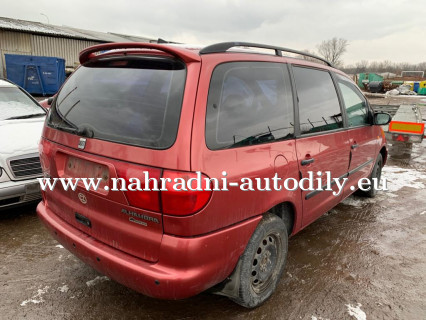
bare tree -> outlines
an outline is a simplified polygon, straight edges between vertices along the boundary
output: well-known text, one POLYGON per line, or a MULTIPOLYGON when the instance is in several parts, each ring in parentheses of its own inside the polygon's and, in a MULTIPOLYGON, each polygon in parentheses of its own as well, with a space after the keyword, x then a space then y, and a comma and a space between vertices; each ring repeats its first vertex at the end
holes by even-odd
POLYGON ((357 73, 365 72, 370 73, 370 72, 379 73, 384 73, 388 72, 393 73, 400 75, 402 71, 425 71, 426 75, 426 62, 417 63, 417 64, 403 62, 399 63, 396 63, 388 60, 384 61, 374 61, 370 62, 365 60, 357 62, 353 65, 348 65, 342 68, 343 71, 350 74, 357 73))
POLYGON ((342 63, 341 59, 342 55, 346 52, 346 49, 348 45, 348 41, 345 39, 333 37, 332 39, 323 41, 322 43, 317 46, 317 47, 319 54, 334 65, 338 66, 342 63))
POLYGON ((363 60, 358 62, 357 62, 355 66, 356 70, 356 73, 366 72, 368 70, 369 62, 367 60, 363 60))

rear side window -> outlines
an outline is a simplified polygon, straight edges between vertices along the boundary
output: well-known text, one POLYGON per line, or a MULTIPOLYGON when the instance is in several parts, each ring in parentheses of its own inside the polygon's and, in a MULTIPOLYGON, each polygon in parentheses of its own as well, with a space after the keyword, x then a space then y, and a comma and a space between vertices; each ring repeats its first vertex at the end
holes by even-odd
POLYGON ((90 133, 93 138, 126 144, 158 149, 164 149, 170 147, 174 142, 176 138, 182 103, 186 73, 185 65, 181 62, 170 58, 130 56, 125 58, 121 57, 113 57, 87 63, 78 69, 68 80, 60 92, 49 118, 49 124, 54 126, 69 127, 90 133))
POLYGON ((213 150, 245 146, 277 141, 293 137, 294 132, 293 119, 293 103, 289 77, 286 66, 278 63, 248 62, 222 63, 213 72, 209 91, 206 118, 206 143, 209 149, 213 150))
POLYGON ((342 116, 337 93, 330 74, 328 72, 315 69, 297 67, 293 67, 299 105, 299 110, 300 128, 301 134, 306 134, 334 130, 343 127, 342 116))
POLYGON ((336 74, 337 81, 342 95, 344 104, 346 111, 348 122, 349 127, 353 127, 358 126, 367 125, 370 123, 369 118, 369 114, 366 100, 362 94, 354 84, 348 79, 342 75, 336 74))

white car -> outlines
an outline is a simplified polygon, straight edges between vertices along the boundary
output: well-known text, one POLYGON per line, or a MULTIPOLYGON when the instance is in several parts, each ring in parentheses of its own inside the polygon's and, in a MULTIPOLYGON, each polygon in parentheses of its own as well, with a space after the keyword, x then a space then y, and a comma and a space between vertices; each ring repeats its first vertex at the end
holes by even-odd
POLYGON ((41 196, 40 191, 39 184, 36 178, 42 176, 42 171, 39 158, 38 149, 38 145, 41 135, 44 122, 46 115, 46 111, 27 93, 23 89, 8 81, 0 79, 0 210, 10 208, 17 205, 40 200, 41 196))

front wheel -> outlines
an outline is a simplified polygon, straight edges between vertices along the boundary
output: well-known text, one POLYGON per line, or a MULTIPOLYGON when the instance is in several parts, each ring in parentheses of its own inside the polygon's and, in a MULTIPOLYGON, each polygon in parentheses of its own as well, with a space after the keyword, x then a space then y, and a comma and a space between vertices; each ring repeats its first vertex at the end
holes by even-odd
POLYGON ((273 293, 280 279, 285 266, 288 248, 288 238, 286 226, 282 220, 278 216, 271 214, 267 214, 260 222, 252 236, 241 258, 241 271, 239 274, 239 281, 238 296, 231 299, 242 306, 249 308, 257 307, 267 300, 273 293))
POLYGON ((379 185, 381 177, 381 175, 383 164, 383 159, 381 154, 379 152, 379 154, 377 158, 371 174, 369 178, 370 182, 370 189, 367 191, 363 191, 359 190, 359 194, 370 198, 374 198, 377 194, 378 190, 374 188, 373 178, 378 180, 377 185, 379 185))

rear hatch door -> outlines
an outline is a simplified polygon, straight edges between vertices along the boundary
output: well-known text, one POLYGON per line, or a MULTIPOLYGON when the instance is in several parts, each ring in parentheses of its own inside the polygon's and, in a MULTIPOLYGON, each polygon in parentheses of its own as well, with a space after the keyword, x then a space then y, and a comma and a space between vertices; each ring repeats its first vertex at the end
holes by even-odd
POLYGON ((72 225, 96 239, 130 254, 153 262, 157 261, 163 233, 159 191, 112 191, 113 179, 121 178, 128 182, 130 177, 139 178, 144 189, 144 171, 148 172, 150 178, 159 178, 164 168, 189 170, 189 149, 182 144, 189 143, 192 117, 183 117, 183 113, 192 115, 196 89, 191 85, 185 87, 188 72, 197 74, 198 67, 189 66, 176 58, 168 56, 121 55, 90 60, 81 66, 67 81, 52 104, 43 134, 44 138, 41 147, 42 166, 46 174, 53 178, 95 178, 100 180, 97 190, 89 189, 80 180, 74 190, 56 186, 55 190, 46 192, 47 205, 52 211, 72 225))

